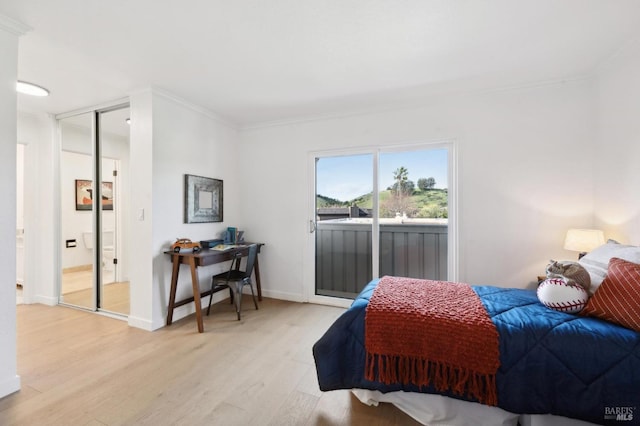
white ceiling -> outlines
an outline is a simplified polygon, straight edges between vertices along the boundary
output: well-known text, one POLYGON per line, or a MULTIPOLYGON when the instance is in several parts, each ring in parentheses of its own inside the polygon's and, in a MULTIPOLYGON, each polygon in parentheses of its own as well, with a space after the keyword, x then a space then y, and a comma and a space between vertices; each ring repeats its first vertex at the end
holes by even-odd
POLYGON ((34 28, 20 40, 18 76, 22 80, 31 81, 51 89, 51 97, 44 99, 19 95, 19 109, 60 113, 124 97, 133 91, 151 87, 160 88, 212 111, 240 125, 399 105, 441 90, 472 90, 528 84, 582 76, 592 72, 627 42, 640 34, 640 0, 297 0, 55 0, 0 0, 0 13, 34 28))

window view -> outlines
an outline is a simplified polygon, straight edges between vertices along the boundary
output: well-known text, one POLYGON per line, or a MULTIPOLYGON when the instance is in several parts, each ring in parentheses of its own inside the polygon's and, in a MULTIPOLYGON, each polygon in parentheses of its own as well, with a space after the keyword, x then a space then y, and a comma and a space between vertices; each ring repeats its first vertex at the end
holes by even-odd
POLYGON ((368 210, 358 206, 354 200, 358 198, 366 198, 366 193, 370 203, 373 190, 373 154, 318 158, 316 162, 316 272, 316 295, 353 298, 372 277, 372 225, 371 203, 368 210))
POLYGON ((447 280, 448 203, 448 151, 444 149, 391 153, 380 154, 379 216, 380 220, 379 257, 379 276, 389 275, 440 280, 447 280))
POLYGON ((448 174, 448 149, 442 149, 383 153, 379 154, 378 183, 373 182, 373 154, 317 158, 316 165, 316 295, 354 298, 373 276, 392 275, 447 280, 448 174), (378 271, 373 271, 373 254, 372 228, 374 214, 379 218, 378 271), (373 187, 378 188, 379 203, 377 212, 373 208, 373 187))
POLYGON ((393 153, 381 154, 379 171, 380 179, 379 193, 380 205, 380 218, 395 218, 399 216, 405 218, 431 218, 436 219, 448 217, 447 150, 437 150, 393 153))

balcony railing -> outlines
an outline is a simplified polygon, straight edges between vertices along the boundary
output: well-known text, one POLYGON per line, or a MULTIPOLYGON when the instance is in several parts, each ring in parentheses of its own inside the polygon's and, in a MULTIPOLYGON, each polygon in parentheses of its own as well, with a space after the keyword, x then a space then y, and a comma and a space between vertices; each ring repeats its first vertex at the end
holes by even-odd
MULTIPOLYGON (((316 249, 316 293, 321 295, 352 298, 356 296, 372 278, 372 270, 371 219, 342 219, 317 222, 316 249)), ((389 275, 439 280, 447 280, 447 254, 448 228, 446 219, 407 220, 381 219, 380 228, 380 276, 389 275)))

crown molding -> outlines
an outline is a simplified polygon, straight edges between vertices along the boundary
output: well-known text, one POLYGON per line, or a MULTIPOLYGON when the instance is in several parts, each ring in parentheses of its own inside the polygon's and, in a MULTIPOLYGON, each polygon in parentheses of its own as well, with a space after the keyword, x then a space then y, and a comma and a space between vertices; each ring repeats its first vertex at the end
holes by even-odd
POLYGON ((431 93, 411 99, 396 101, 389 105, 372 106, 372 107, 296 117, 277 120, 253 122, 241 126, 241 130, 246 131, 258 130, 267 128, 303 124, 320 121, 336 120, 346 118, 391 112, 416 109, 427 105, 434 100, 450 97, 479 96, 489 95, 495 93, 503 93, 557 86, 558 87, 585 82, 593 79, 593 73, 586 73, 567 78, 534 81, 526 83, 510 85, 500 85, 491 87, 474 89, 458 89, 452 88, 440 90, 436 90, 431 93))
POLYGON ((154 94, 164 97, 164 98, 205 116, 219 123, 236 131, 240 130, 240 126, 235 122, 220 115, 210 110, 178 96, 164 89, 157 87, 150 87, 150 88, 141 90, 137 92, 149 91, 154 94))
POLYGON ((32 30, 32 28, 25 24, 1 14, 0 15, 0 29, 4 30, 16 36, 21 36, 28 32, 32 30))

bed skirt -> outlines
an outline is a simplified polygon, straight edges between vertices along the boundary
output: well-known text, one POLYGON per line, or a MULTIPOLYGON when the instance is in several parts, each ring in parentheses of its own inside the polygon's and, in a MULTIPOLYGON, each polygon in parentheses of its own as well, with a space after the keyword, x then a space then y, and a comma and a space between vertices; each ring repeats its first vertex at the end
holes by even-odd
POLYGON ((464 401, 435 394, 424 394, 400 391, 385 393, 379 391, 363 389, 353 389, 352 393, 365 405, 376 406, 381 402, 390 403, 423 425, 436 426, 518 426, 598 426, 592 423, 560 416, 548 415, 520 415, 506 411, 497 407, 492 407, 473 402, 464 401))

